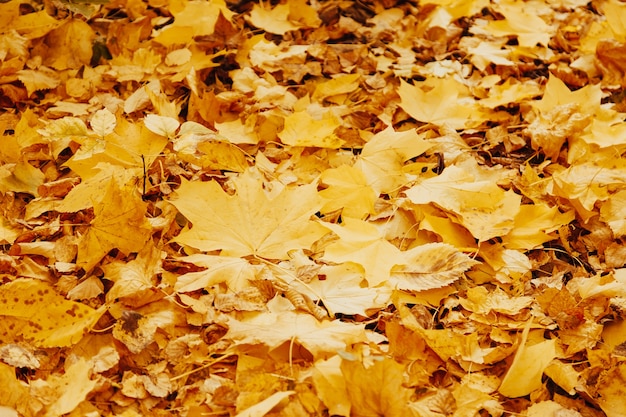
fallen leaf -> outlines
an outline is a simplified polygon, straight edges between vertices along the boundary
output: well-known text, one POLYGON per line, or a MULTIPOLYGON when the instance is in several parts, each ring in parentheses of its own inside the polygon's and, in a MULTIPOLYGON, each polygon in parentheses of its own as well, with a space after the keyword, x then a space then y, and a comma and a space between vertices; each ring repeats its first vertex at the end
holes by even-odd
POLYGON ((184 180, 177 191, 178 199, 169 201, 194 225, 189 229, 185 230, 174 240, 205 251, 222 250, 222 254, 228 256, 244 256, 253 255, 269 259, 288 259, 288 251, 307 247, 325 233, 323 228, 309 218, 320 209, 320 201, 314 184, 297 187, 287 187, 272 197, 264 190, 261 179, 251 170, 247 170, 233 182, 237 193, 232 196, 226 193, 217 182, 191 182, 184 180))
POLYGON ((79 244, 76 263, 87 271, 91 270, 111 249, 117 249, 126 254, 133 252, 139 252, 143 247, 150 237, 151 228, 145 215, 146 209, 139 196, 135 191, 134 187, 127 185, 121 187, 113 177, 108 183, 100 200, 94 207, 94 219, 91 223, 88 231, 82 238, 79 244))
POLYGON ((531 345, 527 344, 530 328, 528 325, 523 332, 521 341, 512 363, 503 379, 498 391, 503 395, 513 398, 521 397, 541 388, 542 384, 542 376, 544 371, 548 365, 557 355, 556 348, 556 340, 545 340, 531 345))
POLYGON ((67 300, 58 294, 50 284, 34 279, 28 279, 22 278, 0 286, 0 314, 5 321, 14 324, 6 328, 8 333, 0 335, 3 342, 22 340, 39 347, 62 347, 75 345, 83 336, 90 329, 105 311, 106 307, 95 309, 81 303, 67 300), (36 304, 46 308, 32 308, 36 304))

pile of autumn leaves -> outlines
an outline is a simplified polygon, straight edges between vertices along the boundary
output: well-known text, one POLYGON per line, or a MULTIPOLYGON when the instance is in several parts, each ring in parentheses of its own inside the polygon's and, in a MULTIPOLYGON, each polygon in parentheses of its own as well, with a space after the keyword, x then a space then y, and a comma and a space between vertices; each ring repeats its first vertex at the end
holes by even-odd
POLYGON ((0 115, 4 132, 0 154, 0 241, 6 250, 0 257, 0 382, 5 394, 0 403, 7 415, 219 415, 466 416, 517 413, 529 416, 624 416, 626 364, 623 360, 626 265, 626 166, 620 158, 626 126, 621 99, 626 38, 626 9, 618 2, 433 1, 418 5, 397 1, 248 3, 116 0, 105 5, 57 2, 41 5, 13 0, 0 5, 0 89, 3 106, 15 108, 0 115))

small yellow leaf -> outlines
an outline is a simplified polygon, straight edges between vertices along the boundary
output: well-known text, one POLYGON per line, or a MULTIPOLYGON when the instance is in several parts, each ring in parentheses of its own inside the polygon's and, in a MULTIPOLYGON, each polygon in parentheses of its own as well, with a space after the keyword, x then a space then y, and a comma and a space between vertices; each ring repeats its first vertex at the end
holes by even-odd
POLYGON ((144 124, 148 130, 159 135, 167 137, 173 137, 180 125, 179 121, 171 117, 163 116, 152 114, 148 114, 144 120, 144 124))
POLYGON ((419 291, 442 288, 460 279, 464 272, 474 265, 479 263, 452 246, 444 243, 428 243, 403 252, 406 259, 404 264, 393 267, 391 273, 392 282, 397 288, 406 290, 419 291))
POLYGON ((362 171, 347 165, 343 165, 337 168, 332 168, 325 171, 321 174, 321 182, 329 186, 319 193, 326 201, 321 210, 323 214, 332 212, 342 208, 342 215, 354 218, 364 218, 366 215, 374 213, 374 206, 377 196, 372 188, 367 184, 366 179, 362 171))
POLYGON ((287 398, 296 393, 296 391, 280 391, 282 392, 277 392, 265 399, 237 414, 236 417, 260 417, 265 416, 269 412, 277 405, 282 401, 287 398))
POLYGON ((336 355, 326 360, 320 359, 314 364, 312 379, 318 394, 327 407, 330 415, 345 416, 350 416, 351 405, 345 379, 340 368, 342 360, 340 356, 336 355))
POLYGON ((315 119, 306 111, 297 111, 285 118, 284 128, 277 135, 284 144, 292 146, 308 146, 337 149, 345 142, 337 136, 334 132, 341 124, 338 118, 330 111, 324 113, 320 119, 315 119))
POLYGON ((197 144, 197 150, 203 153, 198 159, 199 164, 204 168, 214 170, 219 170, 235 172, 244 172, 249 166, 246 158, 246 154, 238 147, 231 143, 223 141, 204 141, 197 144))
POLYGON ((280 35, 284 35, 287 31, 296 30, 300 27, 299 26, 291 22, 289 18, 290 9, 289 4, 279 4, 270 9, 258 4, 254 4, 249 19, 251 24, 258 28, 262 29, 269 33, 280 35))
POLYGON ((61 84, 61 80, 57 74, 57 73, 42 66, 39 70, 27 70, 25 69, 17 71, 18 79, 23 83, 27 90, 28 96, 31 96, 36 91, 51 89, 55 88, 61 84))
POLYGON ((364 221, 345 217, 341 225, 329 223, 321 223, 322 226, 334 232, 340 239, 326 247, 323 259, 327 261, 338 263, 344 263, 348 262, 361 265, 364 269, 366 279, 371 287, 376 286, 388 280, 393 266, 402 264, 406 261, 399 249, 386 240, 373 224, 364 221))
POLYGON ((104 137, 112 132, 115 128, 117 123, 115 115, 106 109, 96 111, 90 121, 91 128, 99 137, 104 137))

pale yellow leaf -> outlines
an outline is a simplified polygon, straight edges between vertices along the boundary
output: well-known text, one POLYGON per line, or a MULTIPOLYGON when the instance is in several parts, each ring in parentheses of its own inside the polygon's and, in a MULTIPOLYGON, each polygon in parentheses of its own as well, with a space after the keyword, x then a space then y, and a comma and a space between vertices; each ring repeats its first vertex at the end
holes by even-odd
POLYGON ((171 117, 157 115, 155 114, 147 114, 144 120, 144 124, 148 130, 156 134, 167 137, 173 137, 180 125, 179 121, 171 117))
POLYGON ((177 192, 178 198, 170 201, 194 226, 185 230, 174 240, 205 251, 222 250, 222 255, 235 257, 253 255, 274 259, 288 259, 288 251, 308 246, 327 232, 309 218, 320 209, 320 199, 317 193, 315 184, 286 187, 281 192, 271 196, 265 191, 260 177, 251 170, 247 170, 233 181, 237 192, 233 195, 227 194, 217 182, 191 182, 184 180, 177 192))
POLYGON ((498 390, 502 395, 513 398, 521 397, 541 388, 543 371, 556 356, 556 339, 547 340, 528 346, 527 341, 530 329, 530 321, 524 330, 522 338, 512 363, 503 379, 501 384, 498 390))

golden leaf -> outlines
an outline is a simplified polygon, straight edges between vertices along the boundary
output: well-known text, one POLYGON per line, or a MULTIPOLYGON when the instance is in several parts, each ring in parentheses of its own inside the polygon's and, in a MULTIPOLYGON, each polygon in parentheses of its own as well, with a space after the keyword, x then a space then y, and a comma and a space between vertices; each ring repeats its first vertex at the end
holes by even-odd
POLYGON ((306 248, 325 233, 322 227, 309 219, 320 207, 320 200, 317 194, 315 184, 297 187, 287 187, 271 196, 264 190, 261 180, 253 170, 248 170, 235 179, 236 194, 232 196, 227 194, 217 182, 191 182, 184 180, 177 192, 178 198, 170 202, 194 225, 189 229, 184 230, 174 241, 189 245, 204 251, 221 250, 224 256, 241 256, 254 255, 270 259, 289 259, 288 252, 293 249, 306 248))
POLYGON ((10 283, 0 286, 0 315, 6 321, 14 324, 7 328, 10 333, 0 334, 2 341, 18 340, 22 339, 36 346, 43 347, 59 347, 70 346, 78 342, 83 336, 84 332, 90 329, 105 311, 105 307, 94 309, 78 302, 69 301, 57 294, 52 286, 42 281, 31 279, 18 279, 10 283), (33 308, 34 305, 45 306, 45 308, 33 308))
POLYGON ((514 398, 523 396, 541 388, 543 371, 556 356, 556 339, 546 340, 531 345, 527 344, 530 328, 530 321, 523 332, 521 341, 512 363, 503 379, 498 391, 503 395, 514 398))
POLYGON ((120 187, 116 179, 112 178, 107 184, 100 201, 94 207, 95 218, 91 223, 88 231, 80 240, 76 264, 88 271, 92 269, 110 250, 116 249, 125 254, 133 252, 139 252, 150 237, 151 228, 150 224, 145 216, 146 208, 140 197, 130 185, 120 187))
POLYGON ((442 288, 458 280, 466 270, 479 263, 450 245, 443 243, 430 243, 407 250, 403 254, 406 260, 404 264, 393 267, 391 271, 391 281, 395 287, 405 290, 420 291, 442 288))

